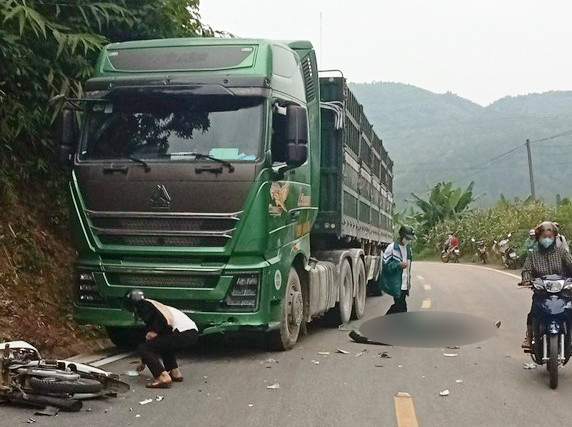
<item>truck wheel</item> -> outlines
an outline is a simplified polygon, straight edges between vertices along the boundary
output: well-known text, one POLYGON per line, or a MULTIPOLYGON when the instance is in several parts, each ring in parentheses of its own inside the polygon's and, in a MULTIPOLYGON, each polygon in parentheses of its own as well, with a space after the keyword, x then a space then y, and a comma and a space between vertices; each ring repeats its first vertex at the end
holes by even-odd
POLYGON ((105 327, 109 338, 116 347, 126 349, 132 349, 137 347, 137 345, 145 340, 145 335, 143 330, 138 328, 127 328, 109 327, 105 327))
POLYGON ((346 258, 342 263, 340 271, 339 304, 338 308, 339 310, 339 319, 341 324, 349 323, 352 311, 353 293, 353 283, 351 266, 346 258))
POLYGON ((357 281, 356 285, 357 289, 355 298, 354 299, 352 318, 355 319, 359 319, 363 317, 365 311, 366 291, 366 285, 367 287, 366 278, 365 266, 362 259, 360 259, 356 267, 357 269, 357 281))
POLYGON ((287 286, 285 296, 281 302, 281 315, 280 329, 268 332, 268 343, 270 348, 274 350, 288 350, 292 348, 297 341, 300 331, 303 318, 303 298, 299 276, 294 268, 291 268, 289 273, 287 286))

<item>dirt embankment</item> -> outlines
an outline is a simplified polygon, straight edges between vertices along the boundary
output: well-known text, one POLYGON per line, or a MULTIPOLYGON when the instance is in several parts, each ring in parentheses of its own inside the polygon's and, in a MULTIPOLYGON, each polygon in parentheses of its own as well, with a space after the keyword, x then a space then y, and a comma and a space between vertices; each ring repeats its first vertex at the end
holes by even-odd
POLYGON ((14 340, 24 340, 39 348, 44 355, 66 357, 79 351, 87 341, 104 336, 99 329, 77 325, 73 320, 71 296, 72 265, 75 258, 75 253, 70 243, 67 211, 65 205, 65 201, 58 190, 47 191, 43 186, 38 185, 34 188, 28 184, 23 188, 17 188, 9 205, 0 207, 0 342, 14 340))

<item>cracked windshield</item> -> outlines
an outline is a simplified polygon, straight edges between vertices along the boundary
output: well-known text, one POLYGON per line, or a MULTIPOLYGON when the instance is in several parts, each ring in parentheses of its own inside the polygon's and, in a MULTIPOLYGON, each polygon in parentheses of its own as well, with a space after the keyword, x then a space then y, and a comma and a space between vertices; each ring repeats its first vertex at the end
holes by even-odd
POLYGON ((572 257, 568 240, 572 233, 572 67, 569 1, 371 0, 358 1, 167 0, 0 0, 0 426, 31 424, 46 426, 258 426, 519 427, 569 423, 572 418, 572 257))

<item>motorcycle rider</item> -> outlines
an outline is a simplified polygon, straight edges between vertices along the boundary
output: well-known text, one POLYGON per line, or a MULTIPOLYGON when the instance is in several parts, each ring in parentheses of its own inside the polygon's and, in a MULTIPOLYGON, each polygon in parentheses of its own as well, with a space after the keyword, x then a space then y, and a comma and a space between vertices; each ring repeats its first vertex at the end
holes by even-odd
MULTIPOLYGON (((554 223, 546 220, 536 227, 535 234, 538 249, 530 253, 524 264, 522 272, 522 285, 530 285, 535 278, 541 277, 547 275, 555 274, 566 277, 572 277, 572 255, 565 249, 556 245, 556 239, 558 235, 558 230, 554 223)), ((527 318, 527 327, 526 336, 522 344, 522 348, 530 348, 532 344, 532 306, 527 318)))
POLYGON ((454 235, 450 230, 447 234, 447 238, 444 244, 443 250, 447 252, 448 253, 458 247, 459 243, 458 238, 454 236, 454 235))
POLYGON ((568 252, 569 250, 569 246, 565 237, 560 232, 560 226, 558 222, 554 222, 554 226, 555 225, 558 232, 559 233, 556 239, 556 245, 564 247, 568 252))
POLYGON ((408 296, 411 285, 411 267, 412 255, 410 245, 411 241, 415 238, 415 232, 411 226, 405 225, 399 229, 399 240, 388 245, 383 255, 382 268, 382 273, 379 280, 379 287, 394 298, 394 303, 390 308, 386 314, 398 313, 407 311, 406 297, 408 296))

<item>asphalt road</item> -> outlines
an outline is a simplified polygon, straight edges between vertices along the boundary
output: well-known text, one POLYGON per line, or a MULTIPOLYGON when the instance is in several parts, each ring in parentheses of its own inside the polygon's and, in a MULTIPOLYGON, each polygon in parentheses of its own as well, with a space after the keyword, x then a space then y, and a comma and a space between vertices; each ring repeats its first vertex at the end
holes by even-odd
MULTIPOLYGON (((413 267, 413 289, 409 304, 410 310, 430 310, 464 312, 503 323, 497 335, 487 341, 453 350, 386 347, 361 345, 350 341, 347 331, 315 325, 293 350, 281 353, 267 352, 256 340, 237 337, 228 341, 209 342, 193 352, 181 355, 180 362, 186 381, 167 390, 154 391, 143 388, 147 377, 127 378, 134 390, 118 398, 85 402, 81 413, 61 413, 55 417, 34 416, 32 409, 0 405, 0 426, 18 426, 32 416, 38 426, 268 426, 398 426, 394 397, 399 391, 412 395, 419 427, 439 427, 568 425, 572 417, 572 365, 560 370, 560 387, 556 390, 549 389, 546 368, 525 370, 522 365, 531 361, 520 349, 525 327, 525 317, 530 305, 530 291, 517 289, 517 279, 505 273, 472 266, 416 262, 413 267), (165 400, 141 406, 138 401, 163 395, 165 400), (447 389, 451 392, 447 397, 440 396, 440 392, 447 389), (336 348, 347 350, 350 354, 335 353, 336 348), (392 358, 381 358, 379 353, 384 351, 392 358), (279 384, 279 389, 267 389, 272 384, 279 384), (453 353, 457 357, 445 357, 443 353, 453 353)), ((392 301, 388 296, 367 299, 366 316, 362 321, 384 314, 392 301)), ((106 365, 104 368, 120 374, 133 367, 134 356, 106 365)), ((353 322, 349 327, 358 327, 361 322, 353 322)), ((415 426, 405 422, 406 413, 402 427, 415 426)))

